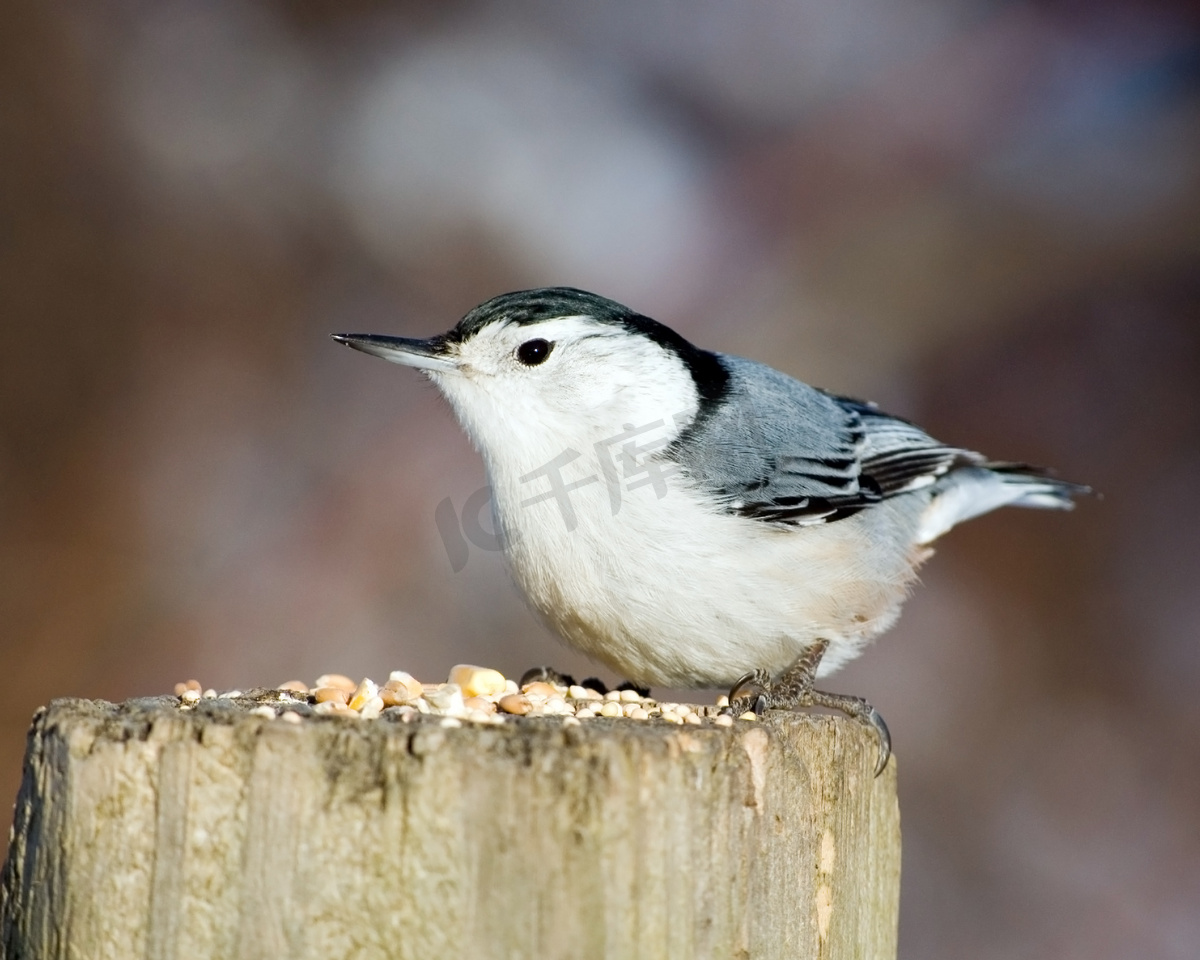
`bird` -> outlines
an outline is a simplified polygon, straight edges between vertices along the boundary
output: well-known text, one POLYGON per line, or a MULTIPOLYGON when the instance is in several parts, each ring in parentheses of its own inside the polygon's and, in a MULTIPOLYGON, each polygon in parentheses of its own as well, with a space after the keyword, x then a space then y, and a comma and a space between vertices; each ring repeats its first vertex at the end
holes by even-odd
POLYGON ((829 707, 867 724, 878 736, 877 776, 891 754, 891 733, 877 710, 864 698, 818 690, 814 683, 852 659, 895 622, 934 540, 964 521, 1004 506, 1069 509, 1090 488, 1055 478, 1043 469, 939 442, 913 423, 865 402, 813 387, 758 361, 699 348, 669 327, 610 299, 572 287, 548 287, 501 294, 473 308, 448 332, 423 339, 371 334, 334 334, 347 347, 422 371, 442 393, 485 462, 496 528, 509 569, 531 606, 564 641, 642 687, 729 688, 730 712, 829 707))

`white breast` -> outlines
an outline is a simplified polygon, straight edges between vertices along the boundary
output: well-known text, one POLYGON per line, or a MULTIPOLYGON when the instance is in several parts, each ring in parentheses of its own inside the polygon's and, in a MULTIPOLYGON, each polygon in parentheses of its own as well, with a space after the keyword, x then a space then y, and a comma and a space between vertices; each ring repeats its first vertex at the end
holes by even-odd
POLYGON ((500 469, 492 475, 498 517, 508 540, 507 553, 514 575, 536 609, 573 645, 638 683, 699 687, 726 686, 755 667, 782 671, 811 642, 822 637, 832 643, 820 670, 822 676, 855 655, 865 642, 892 624, 915 570, 914 555, 905 543, 888 549, 858 517, 816 527, 789 528, 736 517, 705 504, 683 476, 674 474, 657 491, 645 475, 623 476, 615 489, 600 460, 582 455, 562 468, 558 495, 552 497, 549 477, 510 476, 500 469))

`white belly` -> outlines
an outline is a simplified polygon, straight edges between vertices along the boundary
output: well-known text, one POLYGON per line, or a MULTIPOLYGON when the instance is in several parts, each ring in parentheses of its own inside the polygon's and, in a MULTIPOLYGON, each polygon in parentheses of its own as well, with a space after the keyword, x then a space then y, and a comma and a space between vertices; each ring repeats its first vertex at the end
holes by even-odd
POLYGON ((805 527, 787 527, 733 516, 705 506, 677 474, 660 500, 650 486, 620 490, 618 503, 605 483, 595 482, 570 490, 566 512, 560 497, 528 502, 545 488, 493 479, 498 517, 510 541, 506 552, 516 579, 534 606, 567 642, 637 683, 689 687, 725 687, 753 668, 783 671, 813 640, 826 639, 831 644, 817 675, 825 675, 856 655, 864 644, 893 623, 915 570, 915 552, 904 537, 877 536, 879 523, 909 524, 908 515, 875 510, 835 523, 805 527))

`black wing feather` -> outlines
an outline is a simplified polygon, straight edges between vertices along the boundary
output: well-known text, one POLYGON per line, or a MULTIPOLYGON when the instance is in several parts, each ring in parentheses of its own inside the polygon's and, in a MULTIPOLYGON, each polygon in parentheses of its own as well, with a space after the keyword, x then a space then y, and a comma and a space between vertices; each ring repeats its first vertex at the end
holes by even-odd
POLYGON ((797 525, 830 522, 848 517, 879 501, 932 483, 956 466, 983 462, 979 455, 939 443, 908 421, 886 415, 870 404, 816 390, 765 366, 741 358, 719 356, 731 375, 727 402, 696 423, 676 441, 674 453, 685 470, 708 487, 733 513, 750 518, 797 525))

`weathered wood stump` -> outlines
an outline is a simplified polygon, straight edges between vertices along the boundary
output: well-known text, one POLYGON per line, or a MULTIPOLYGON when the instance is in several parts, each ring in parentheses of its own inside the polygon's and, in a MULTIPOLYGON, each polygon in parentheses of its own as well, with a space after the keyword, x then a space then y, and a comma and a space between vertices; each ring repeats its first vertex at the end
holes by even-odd
POLYGON ((174 697, 120 704, 58 700, 35 718, 0 897, 0 954, 8 958, 225 958, 674 958, 894 958, 896 940, 900 850, 894 762, 875 780, 876 741, 868 730, 843 718, 788 715, 723 727, 597 719, 566 725, 561 718, 525 718, 498 726, 444 727, 429 717, 413 723, 314 718, 295 724, 252 715, 250 701, 212 700, 184 713, 174 697))

